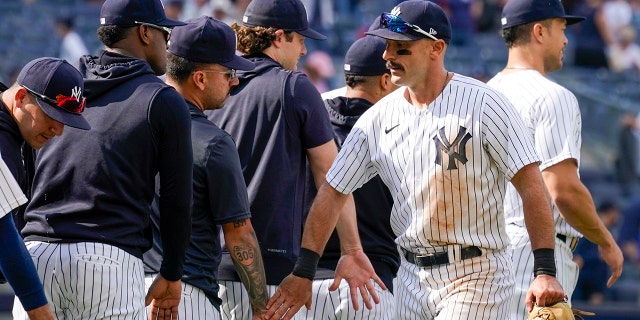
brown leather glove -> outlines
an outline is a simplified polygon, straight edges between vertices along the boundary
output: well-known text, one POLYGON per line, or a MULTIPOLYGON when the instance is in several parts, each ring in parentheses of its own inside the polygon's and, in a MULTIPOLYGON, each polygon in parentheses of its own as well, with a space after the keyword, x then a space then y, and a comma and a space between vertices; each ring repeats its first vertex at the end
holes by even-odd
POLYGON ((595 313, 583 311, 582 310, 572 309, 567 302, 562 301, 550 306, 541 307, 536 305, 528 316, 528 320, 568 320, 583 319, 582 316, 594 316, 595 313))

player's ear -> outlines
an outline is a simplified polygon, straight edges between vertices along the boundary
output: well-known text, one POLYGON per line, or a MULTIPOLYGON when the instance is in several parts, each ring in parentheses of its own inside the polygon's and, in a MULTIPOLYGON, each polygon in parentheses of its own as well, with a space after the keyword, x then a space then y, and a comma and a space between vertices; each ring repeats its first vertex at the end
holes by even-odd
POLYGON ((29 98, 26 89, 22 87, 18 87, 20 88, 15 92, 14 99, 16 107, 20 108, 25 104, 26 104, 29 98))
POLYGON ((197 70, 192 73, 191 78, 191 79, 193 83, 197 88, 201 90, 205 90, 206 86, 206 82, 207 80, 205 72, 204 72, 200 70, 197 70))

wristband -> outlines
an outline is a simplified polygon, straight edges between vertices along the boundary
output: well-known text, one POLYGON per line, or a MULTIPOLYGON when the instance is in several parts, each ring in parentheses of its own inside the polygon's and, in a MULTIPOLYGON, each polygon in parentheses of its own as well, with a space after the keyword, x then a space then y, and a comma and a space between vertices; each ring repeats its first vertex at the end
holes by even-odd
POLYGON ((313 281, 316 271, 318 262, 320 258, 320 255, 313 251, 305 248, 301 248, 300 253, 298 257, 295 265, 292 272, 293 275, 311 280, 313 281))
POLYGON ((556 275, 556 267, 555 262, 554 249, 548 248, 541 248, 533 251, 534 259, 534 277, 540 275, 549 275, 555 277, 556 275))

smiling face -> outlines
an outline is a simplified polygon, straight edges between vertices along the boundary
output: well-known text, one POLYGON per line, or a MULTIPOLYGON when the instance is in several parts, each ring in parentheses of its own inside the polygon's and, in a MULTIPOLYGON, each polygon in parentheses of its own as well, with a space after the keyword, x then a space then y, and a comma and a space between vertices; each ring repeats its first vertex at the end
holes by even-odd
POLYGON ((38 105, 35 97, 27 93, 25 89, 20 89, 17 96, 22 97, 15 102, 17 107, 14 112, 14 116, 18 125, 21 134, 24 139, 32 148, 37 149, 42 147, 53 138, 62 134, 64 129, 64 125, 47 115, 38 105))

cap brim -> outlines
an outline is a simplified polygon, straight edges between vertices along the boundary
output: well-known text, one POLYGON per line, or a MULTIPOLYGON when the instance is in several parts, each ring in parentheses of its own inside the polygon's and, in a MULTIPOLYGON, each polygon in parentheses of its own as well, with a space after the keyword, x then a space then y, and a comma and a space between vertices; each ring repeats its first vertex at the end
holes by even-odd
POLYGON ((427 37, 412 34, 410 33, 402 33, 394 32, 385 28, 381 28, 370 31, 365 32, 365 34, 379 37, 390 40, 403 41, 412 41, 422 39, 427 37))
POLYGON ((160 25, 158 26, 170 27, 183 26, 187 23, 180 21, 166 18, 160 22, 154 24, 160 25))
POLYGON ((570 25, 575 24, 581 22, 585 20, 585 17, 575 16, 565 16, 566 21, 567 25, 570 25))
POLYGON ((310 28, 309 29, 298 31, 294 31, 308 38, 319 40, 325 40, 328 38, 327 37, 314 30, 310 28))
POLYGON ((244 71, 252 70, 255 68, 255 64, 252 62, 246 59, 236 55, 230 61, 222 63, 219 63, 219 64, 228 68, 239 70, 246 70, 244 71))
POLYGON ((87 130, 91 129, 90 124, 86 121, 82 115, 78 114, 74 114, 66 111, 56 106, 53 106, 46 102, 36 98, 35 100, 41 108, 48 116, 57 121, 67 126, 73 127, 78 129, 87 130))

